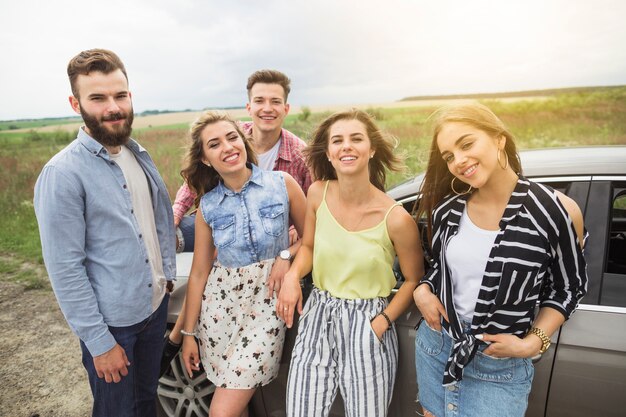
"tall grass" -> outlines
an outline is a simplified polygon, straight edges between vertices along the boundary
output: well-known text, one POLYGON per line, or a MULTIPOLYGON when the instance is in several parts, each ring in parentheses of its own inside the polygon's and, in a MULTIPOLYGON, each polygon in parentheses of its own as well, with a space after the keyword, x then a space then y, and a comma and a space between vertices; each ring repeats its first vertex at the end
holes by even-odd
MULTIPOLYGON (((517 143, 520 149, 543 147, 612 144, 626 144, 626 87, 608 90, 563 94, 544 100, 533 100, 512 102, 492 101, 484 102, 499 115, 517 137, 517 143)), ((45 162, 70 142, 76 135, 64 132, 40 133, 31 132, 12 133, 4 131, 0 134, 0 255, 11 255, 11 259, 32 261, 42 263, 37 225, 32 204, 34 183, 45 162)), ((428 156, 430 141, 427 118, 435 108, 421 107, 391 109, 379 108, 366 108, 376 119, 380 127, 398 140, 398 151, 406 156, 407 172, 399 174, 393 173, 388 176, 388 185, 392 185, 424 169, 428 156)), ((149 151, 164 179, 172 200, 182 181, 179 174, 185 147, 188 139, 188 125, 176 125, 166 127, 137 130, 133 135, 149 151)), ((323 118, 327 117, 329 113, 312 113, 307 116, 289 115, 285 123, 285 127, 306 140, 323 118)), ((3 266, 9 268, 0 256, 0 272, 3 266)))

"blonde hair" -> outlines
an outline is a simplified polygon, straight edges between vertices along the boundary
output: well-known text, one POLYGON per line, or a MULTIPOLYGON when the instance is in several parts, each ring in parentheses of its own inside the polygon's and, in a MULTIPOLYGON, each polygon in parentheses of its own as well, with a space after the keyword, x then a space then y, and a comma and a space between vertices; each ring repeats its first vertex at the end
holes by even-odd
MULTIPOLYGON (((513 135, 499 118, 486 106, 477 102, 457 104, 442 107, 435 111, 429 118, 432 128, 432 139, 428 164, 420 192, 421 194, 417 211, 417 220, 425 213, 427 220, 429 242, 432 236, 432 211, 446 196, 454 192, 451 187, 451 183, 454 177, 443 158, 437 144, 437 138, 445 124, 454 122, 467 124, 486 133, 493 138, 504 136, 506 141, 504 150, 508 158, 509 163, 514 172, 521 174, 522 168, 513 135)), ((457 188, 463 186, 457 184, 457 188)))

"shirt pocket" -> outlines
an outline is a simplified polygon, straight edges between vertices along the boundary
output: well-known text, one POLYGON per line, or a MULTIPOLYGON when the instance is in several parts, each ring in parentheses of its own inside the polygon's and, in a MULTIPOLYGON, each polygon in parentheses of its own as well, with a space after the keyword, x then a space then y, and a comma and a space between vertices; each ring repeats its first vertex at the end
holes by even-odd
POLYGON ((259 209, 259 214, 265 233, 272 236, 279 236, 283 233, 284 229, 284 207, 282 203, 274 204, 259 209))
POLYGON ((214 242, 216 247, 221 248, 227 247, 232 244, 235 240, 235 215, 228 215, 226 216, 218 217, 213 221, 211 225, 214 242))
POLYGON ((539 277, 540 268, 531 266, 507 263, 503 267, 501 279, 495 300, 497 305, 517 305, 532 301, 537 299, 541 284, 539 277))

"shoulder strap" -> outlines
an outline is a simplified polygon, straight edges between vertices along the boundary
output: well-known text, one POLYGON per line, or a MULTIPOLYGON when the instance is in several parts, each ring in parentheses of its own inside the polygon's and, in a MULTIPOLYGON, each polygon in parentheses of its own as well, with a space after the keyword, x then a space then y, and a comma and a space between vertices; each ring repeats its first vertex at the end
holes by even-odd
POLYGON ((326 199, 326 195, 330 180, 327 180, 325 186, 324 190, 323 195, 322 201, 325 201, 326 199))
POLYGON ((391 206, 387 211, 385 215, 384 220, 386 223, 387 218, 390 213, 395 207, 403 205, 399 202, 397 202, 391 206))

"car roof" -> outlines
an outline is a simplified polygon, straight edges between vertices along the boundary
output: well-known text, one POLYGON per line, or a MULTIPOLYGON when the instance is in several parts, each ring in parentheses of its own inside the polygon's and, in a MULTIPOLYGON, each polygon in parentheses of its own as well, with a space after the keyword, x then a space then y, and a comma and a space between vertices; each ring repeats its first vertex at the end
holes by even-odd
MULTIPOLYGON (((626 175, 626 146, 591 146, 587 147, 571 147, 536 149, 520 151, 523 173, 527 178, 565 176, 602 175, 626 175)), ((397 199, 417 193, 425 174, 421 173, 416 176, 390 189, 388 193, 392 198, 397 199)))

